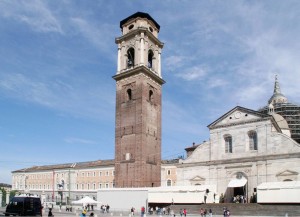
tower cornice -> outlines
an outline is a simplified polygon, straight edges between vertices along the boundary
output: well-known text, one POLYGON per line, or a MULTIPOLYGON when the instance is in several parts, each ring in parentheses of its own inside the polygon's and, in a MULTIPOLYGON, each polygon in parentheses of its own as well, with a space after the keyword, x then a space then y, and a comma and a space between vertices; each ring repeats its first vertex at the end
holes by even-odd
POLYGON ((118 37, 115 39, 115 43, 118 44, 122 43, 122 41, 125 41, 132 38, 136 35, 141 35, 141 33, 143 33, 149 37, 154 43, 160 47, 158 48, 163 48, 164 44, 156 37, 150 32, 148 31, 146 27, 138 27, 137 29, 133 30, 130 32, 122 36, 118 37))
POLYGON ((117 81, 122 80, 122 79, 133 76, 134 75, 142 73, 148 76, 161 85, 165 83, 165 81, 157 75, 151 70, 145 66, 143 65, 135 67, 133 69, 129 69, 124 71, 123 72, 118 74, 112 77, 117 81))

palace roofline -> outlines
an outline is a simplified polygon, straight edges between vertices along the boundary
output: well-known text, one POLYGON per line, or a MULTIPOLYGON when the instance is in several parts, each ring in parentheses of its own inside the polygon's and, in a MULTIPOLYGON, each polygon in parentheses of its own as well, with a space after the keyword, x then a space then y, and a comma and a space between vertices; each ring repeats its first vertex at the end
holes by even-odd
MULTIPOLYGON (((105 166, 114 166, 115 161, 113 160, 115 159, 110 159, 108 160, 98 160, 94 161, 78 162, 73 163, 57 164, 49 165, 35 166, 18 170, 12 171, 12 173, 27 172, 45 171, 61 169, 78 169, 89 168, 105 166)), ((179 162, 179 159, 175 158, 177 159, 162 160, 161 163, 164 164, 175 164, 179 162)))

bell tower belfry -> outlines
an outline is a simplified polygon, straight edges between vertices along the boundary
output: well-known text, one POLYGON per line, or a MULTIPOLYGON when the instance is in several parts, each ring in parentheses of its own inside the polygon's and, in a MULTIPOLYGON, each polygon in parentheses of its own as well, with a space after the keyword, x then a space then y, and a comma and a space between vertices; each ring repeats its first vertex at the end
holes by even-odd
POLYGON ((117 73, 113 77, 116 82, 116 112, 115 135, 115 187, 121 188, 128 187, 156 187, 161 185, 161 109, 162 85, 166 82, 162 79, 161 72, 161 51, 163 47, 163 43, 158 40, 158 35, 160 27, 156 21, 147 13, 138 12, 119 22, 122 33, 122 36, 118 37, 115 41, 118 46, 118 56, 117 73))

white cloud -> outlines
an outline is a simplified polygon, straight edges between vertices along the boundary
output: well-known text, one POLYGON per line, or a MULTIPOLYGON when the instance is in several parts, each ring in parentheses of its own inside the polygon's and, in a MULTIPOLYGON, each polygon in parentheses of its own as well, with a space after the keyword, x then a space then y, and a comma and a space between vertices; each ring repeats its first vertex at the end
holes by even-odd
POLYGON ((201 130, 203 127, 200 122, 200 120, 195 120, 195 118, 194 114, 199 112, 195 110, 195 109, 193 105, 186 105, 182 106, 182 101, 177 101, 173 102, 169 100, 167 100, 163 102, 164 109, 163 107, 163 119, 167 121, 168 122, 168 126, 164 126, 168 131, 179 132, 185 134, 183 133, 198 135, 201 130))
POLYGON ((114 34, 115 26, 112 26, 107 23, 102 23, 102 25, 99 21, 99 25, 93 25, 91 22, 79 17, 75 17, 71 18, 71 20, 72 24, 75 25, 75 30, 77 28, 84 38, 87 38, 91 43, 95 45, 105 53, 112 53, 111 46, 113 42, 110 40, 116 36, 114 34))
POLYGON ((63 33, 61 25, 52 12, 46 5, 45 1, 34 0, 28 1, 24 0, 16 1, 6 0, 0 1, 0 13, 4 17, 8 19, 13 19, 21 23, 25 23, 31 27, 33 31, 44 32, 52 32, 63 33))
POLYGON ((187 69, 180 73, 177 73, 176 76, 188 81, 201 80, 206 76, 207 72, 207 67, 203 66, 194 66, 192 67, 187 69))
POLYGON ((167 71, 169 70, 173 71, 173 70, 177 69, 183 65, 184 65, 184 63, 188 58, 184 56, 177 56, 173 55, 171 56, 167 56, 164 61, 165 66, 167 71))
POLYGON ((114 99, 114 93, 108 94, 104 90, 108 88, 104 83, 100 86, 86 85, 91 81, 87 78, 79 81, 75 78, 64 81, 59 78, 55 80, 45 77, 46 80, 30 77, 26 77, 25 75, 17 73, 0 73, 0 90, 4 95, 23 101, 32 103, 70 114, 77 116, 87 117, 99 119, 108 118, 112 116, 113 114, 109 108, 113 107, 114 99))
POLYGON ((215 77, 210 77, 208 80, 207 86, 210 88, 215 88, 225 86, 228 84, 228 81, 221 78, 215 77))
POLYGON ((97 142, 90 140, 80 138, 72 137, 67 137, 69 138, 65 138, 64 140, 66 143, 73 144, 79 144, 88 145, 92 145, 97 144, 97 142))

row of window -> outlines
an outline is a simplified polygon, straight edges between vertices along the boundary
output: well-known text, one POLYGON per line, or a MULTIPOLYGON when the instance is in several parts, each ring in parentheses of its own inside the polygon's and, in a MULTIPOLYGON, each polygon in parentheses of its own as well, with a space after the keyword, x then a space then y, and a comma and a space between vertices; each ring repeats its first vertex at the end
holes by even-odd
MULTIPOLYGON (((23 174, 21 175, 16 175, 15 174, 14 179, 20 179, 18 180, 26 178, 27 179, 34 179, 38 178, 36 179, 43 178, 51 178, 52 176, 52 174, 36 174, 25 176, 23 174)), ((63 173, 62 176, 63 178, 63 173)))
MULTIPOLYGON (((76 189, 79 190, 95 190, 99 188, 99 189, 104 188, 114 187, 114 183, 108 184, 110 183, 98 183, 98 185, 95 183, 91 184, 90 183, 86 184, 76 184, 76 189)), ((26 189, 28 186, 28 189, 50 190, 53 189, 53 185, 47 184, 49 185, 34 184, 26 186, 26 189)), ((15 185, 15 189, 22 189, 23 185, 16 183, 15 185)), ((66 188, 67 189, 69 189, 69 185, 67 183, 66 188)))
MULTIPOLYGON (((89 184, 76 184, 76 189, 79 190, 95 190, 99 188, 99 189, 104 188, 109 188, 110 184, 109 186, 109 183, 98 183, 98 187, 96 183, 91 184, 87 183, 89 184)), ((114 183, 111 183, 111 186, 114 187, 114 183)))
MULTIPOLYGON (((257 133, 254 131, 250 131, 248 132, 249 144, 249 150, 258 150, 258 144, 257 133)), ((230 134, 226 134, 225 136, 224 134, 225 148, 225 153, 233 153, 233 140, 231 135, 230 134)))
MULTIPOLYGON (((49 189, 47 190, 53 189, 53 185, 47 184, 49 185, 33 184, 28 184, 30 185, 25 185, 25 188, 32 189, 42 189, 44 190, 49 189)), ((16 183, 15 185, 16 189, 18 189, 18 185, 20 190, 21 188, 22 190, 23 185, 19 185, 16 183)), ((66 189, 70 188, 69 187, 68 183, 66 186, 66 189)))
MULTIPOLYGON (((81 175, 83 177, 92 177, 90 176, 96 177, 96 175, 101 176, 104 174, 106 176, 110 176, 110 171, 104 171, 106 172, 99 171, 98 173, 94 172, 82 172, 81 175)), ((28 179, 35 179, 48 178, 52 178, 52 174, 37 174, 35 175, 28 175, 28 179)), ((56 178, 63 177, 66 175, 66 178, 68 174, 60 173, 56 173, 56 178)), ((15 178, 13 179, 17 180, 21 180, 25 177, 23 175, 19 176, 17 175, 13 177, 15 178)), ((111 171, 111 175, 114 176, 115 174, 115 170, 111 171)), ((79 173, 77 173, 77 178, 79 175, 79 173)))
MULTIPOLYGON (((110 176, 110 171, 104 171, 106 172, 99 171, 98 173, 94 172, 88 172, 84 173, 86 172, 81 172, 81 177, 86 177, 84 176, 89 177, 96 177, 96 175, 101 176, 104 174, 106 176, 110 176)), ((111 171, 111 175, 113 176, 115 175, 115 171, 113 171, 115 170, 111 171)), ((78 178, 79 174, 79 173, 76 174, 78 178)))
MULTIPOLYGON (((135 64, 135 52, 134 47, 133 49, 132 47, 127 50, 127 68, 130 68, 134 66, 135 64)), ((152 68, 153 64, 153 60, 154 54, 152 50, 149 50, 148 53, 148 67, 151 68, 152 68)))
MULTIPOLYGON (((133 99, 132 94, 133 90, 132 92, 132 89, 128 88, 126 91, 127 95, 126 93, 126 101, 131 101, 133 99)), ((153 90, 149 90, 148 95, 148 100, 149 102, 153 102, 154 100, 154 94, 153 90)))

